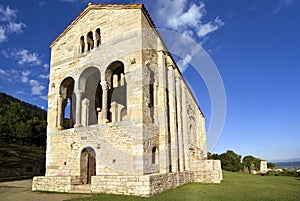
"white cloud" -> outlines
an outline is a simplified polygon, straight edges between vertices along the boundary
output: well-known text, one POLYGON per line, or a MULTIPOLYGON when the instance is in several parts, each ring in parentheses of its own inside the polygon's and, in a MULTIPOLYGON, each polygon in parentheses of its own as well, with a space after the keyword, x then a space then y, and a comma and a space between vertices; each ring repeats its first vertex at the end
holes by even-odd
POLYGON ((1 51, 3 55, 7 58, 12 58, 16 60, 17 60, 18 64, 21 65, 28 64, 32 66, 42 66, 46 68, 48 68, 49 65, 44 63, 43 62, 40 57, 37 53, 32 53, 28 51, 30 50, 24 49, 15 49, 11 50, 10 49, 6 50, 3 50, 1 51))
POLYGON ((1 69, 0 70, 0 75, 7 75, 7 72, 5 70, 1 69))
POLYGON ((13 9, 11 9, 8 5, 6 8, 2 5, 0 3, 0 43, 7 41, 8 35, 9 34, 19 34, 23 32, 23 28, 27 27, 26 26, 24 23, 20 22, 16 22, 17 16, 17 10, 13 9))
POLYGON ((46 70, 47 69, 49 68, 49 64, 45 64, 47 63, 43 64, 43 66, 46 70))
POLYGON ((41 74, 40 76, 39 74, 39 78, 44 79, 48 79, 49 77, 49 75, 45 75, 41 74))
POLYGON ((31 89, 31 93, 34 95, 42 95, 42 91, 46 88, 44 86, 40 84, 37 80, 29 80, 29 84, 30 84, 32 88, 31 89))
POLYGON ((26 25, 23 23, 10 22, 7 26, 7 31, 13 33, 19 34, 23 32, 22 28, 24 27, 25 29, 26 25))
POLYGON ((278 5, 274 11, 272 12, 275 14, 282 10, 287 8, 292 5, 295 1, 296 0, 279 0, 278 5))
POLYGON ((220 27, 224 25, 224 22, 219 19, 219 17, 217 17, 212 23, 212 21, 207 23, 200 26, 198 31, 197 34, 198 36, 203 38, 204 37, 210 33, 214 32, 215 31, 220 28, 220 27))
POLYGON ((33 65, 41 65, 42 63, 42 62, 37 53, 31 53, 27 50, 25 49, 21 49, 23 50, 20 50, 16 52, 15 53, 17 59, 19 59, 18 64, 23 65, 21 64, 27 63, 33 65))
POLYGON ((5 41, 7 38, 5 31, 5 30, 1 25, 0 28, 0 43, 5 41))
POLYGON ((189 54, 184 57, 186 58, 184 58, 178 62, 178 65, 181 72, 184 72, 188 66, 188 65, 191 61, 192 59, 192 55, 189 55, 189 54))
POLYGON ((16 15, 17 11, 13 9, 11 9, 8 5, 5 9, 3 6, 3 5, 0 5, 0 21, 8 22, 13 20, 18 16, 16 15))
POLYGON ((202 17, 206 14, 206 11, 204 9, 204 5, 202 2, 198 7, 196 4, 192 4, 192 6, 185 12, 184 13, 182 7, 177 14, 168 19, 167 24, 171 27, 177 29, 178 29, 183 26, 189 26, 196 27, 200 21, 202 17))
POLYGON ((167 0, 163 1, 155 0, 150 2, 150 7, 154 13, 154 17, 160 25, 167 25, 167 28, 174 30, 183 34, 186 36, 198 36, 200 39, 206 36, 215 31, 221 27, 224 26, 224 22, 218 17, 215 18, 215 20, 204 23, 203 19, 207 12, 205 9, 205 4, 201 1, 198 3, 194 3, 194 1, 182 0, 167 0))
POLYGON ((28 81, 28 76, 32 73, 28 70, 24 71, 23 71, 21 76, 21 80, 23 83, 27 83, 28 81))
MULTIPOLYGON (((48 100, 48 96, 40 96, 38 97, 44 100, 48 100)), ((45 109, 43 106, 42 109, 45 109)))

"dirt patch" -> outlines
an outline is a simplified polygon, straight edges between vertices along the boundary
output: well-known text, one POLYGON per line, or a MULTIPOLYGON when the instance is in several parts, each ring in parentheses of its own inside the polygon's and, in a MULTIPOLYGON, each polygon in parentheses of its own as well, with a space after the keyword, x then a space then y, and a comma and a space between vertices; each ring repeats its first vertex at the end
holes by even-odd
POLYGON ((20 181, 4 182, 0 183, 0 200, 3 201, 17 201, 21 200, 28 201, 61 201, 69 199, 87 197, 91 196, 90 195, 78 194, 69 194, 55 193, 33 192, 31 190, 32 184, 32 180, 24 180, 20 181))

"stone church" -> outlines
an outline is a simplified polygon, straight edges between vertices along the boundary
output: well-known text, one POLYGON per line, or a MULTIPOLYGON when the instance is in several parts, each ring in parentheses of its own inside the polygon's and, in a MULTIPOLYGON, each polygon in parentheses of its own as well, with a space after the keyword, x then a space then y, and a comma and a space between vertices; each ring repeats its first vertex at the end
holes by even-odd
POLYGON ((105 4, 91 4, 52 42, 51 46, 50 80, 48 98, 48 116, 46 162, 46 176, 34 177, 32 189, 45 191, 68 192, 107 193, 149 196, 191 182, 220 183, 222 179, 221 162, 217 160, 207 160, 205 119, 192 93, 167 48, 159 35, 149 14, 142 4, 119 5, 105 4))

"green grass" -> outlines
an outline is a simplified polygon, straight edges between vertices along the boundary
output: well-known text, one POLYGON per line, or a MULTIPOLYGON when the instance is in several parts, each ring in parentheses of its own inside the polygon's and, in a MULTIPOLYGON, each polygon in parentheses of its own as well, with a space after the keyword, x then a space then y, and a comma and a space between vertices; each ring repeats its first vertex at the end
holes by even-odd
POLYGON ((151 201, 155 200, 164 201, 185 201, 250 201, 300 201, 300 179, 295 177, 273 176, 264 176, 225 172, 223 173, 224 179, 221 184, 200 184, 192 183, 173 189, 167 191, 149 198, 144 198, 131 196, 113 195, 100 194, 92 196, 88 198, 72 199, 72 201, 94 201, 98 200, 113 201, 151 201))
POLYGON ((24 166, 35 164, 37 159, 41 159, 42 161, 45 156, 45 148, 41 147, 10 144, 6 144, 0 143, 0 165, 6 167, 26 167, 24 166))

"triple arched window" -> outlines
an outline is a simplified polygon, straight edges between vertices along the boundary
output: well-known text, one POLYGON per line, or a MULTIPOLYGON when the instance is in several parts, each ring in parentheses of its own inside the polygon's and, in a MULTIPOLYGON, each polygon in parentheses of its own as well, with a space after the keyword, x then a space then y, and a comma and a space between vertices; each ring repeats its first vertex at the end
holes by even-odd
POLYGON ((97 28, 94 32, 92 31, 88 32, 85 37, 83 34, 80 38, 80 53, 84 53, 85 51, 89 51, 93 49, 95 47, 99 47, 101 44, 101 32, 100 28, 97 28))

